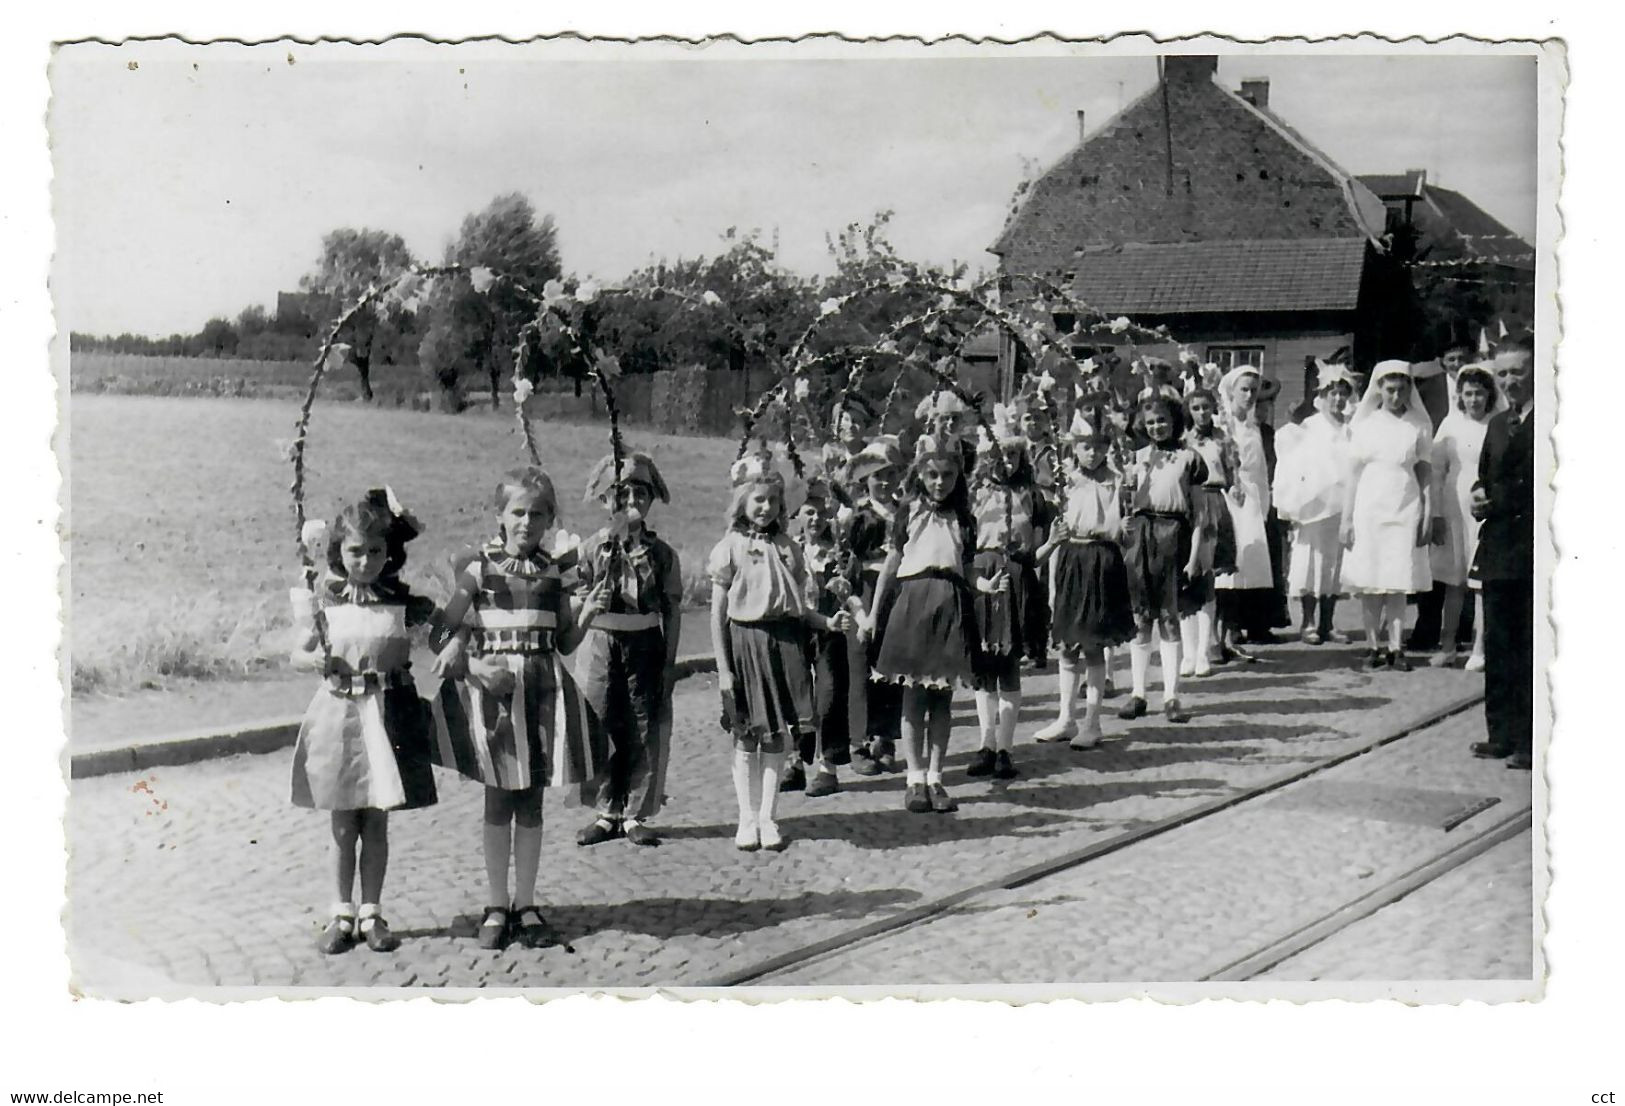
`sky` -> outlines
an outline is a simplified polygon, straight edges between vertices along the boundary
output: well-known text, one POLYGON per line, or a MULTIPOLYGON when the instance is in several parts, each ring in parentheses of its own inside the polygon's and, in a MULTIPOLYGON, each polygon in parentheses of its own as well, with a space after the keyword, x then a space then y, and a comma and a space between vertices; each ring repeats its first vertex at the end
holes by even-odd
MULTIPOLYGON (((437 261, 464 216, 502 192, 521 191, 556 220, 565 271, 611 281, 650 261, 716 253, 727 228, 761 229, 793 270, 828 271, 825 234, 893 209, 892 241, 906 257, 985 268, 1016 184, 1078 142, 1078 109, 1092 131, 1155 82, 1155 57, 1069 54, 1065 48, 963 47, 960 57, 865 55, 861 47, 822 57, 787 45, 768 60, 756 49, 509 46, 213 46, 62 46, 53 61, 51 113, 57 248, 52 284, 60 329, 103 334, 195 331, 208 318, 274 302, 314 265, 323 233, 344 225, 395 230, 419 258, 437 261)), ((1255 53, 1221 57, 1218 80, 1234 89, 1243 78, 1268 77, 1272 110, 1354 174, 1426 168, 1434 182, 1460 190, 1516 232, 1533 238, 1536 207, 1536 83, 1532 58, 1427 54, 1354 56, 1255 53)))

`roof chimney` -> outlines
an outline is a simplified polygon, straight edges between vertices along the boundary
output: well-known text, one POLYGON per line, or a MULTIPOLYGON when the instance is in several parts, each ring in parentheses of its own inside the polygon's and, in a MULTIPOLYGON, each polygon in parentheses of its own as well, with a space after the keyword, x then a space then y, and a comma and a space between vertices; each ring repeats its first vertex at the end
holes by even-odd
POLYGON ((1161 59, 1163 66, 1164 79, 1169 83, 1194 83, 1202 81, 1211 81, 1216 73, 1218 59, 1216 55, 1164 55, 1161 59))
POLYGON ((1239 93, 1241 97, 1253 106, 1261 110, 1267 110, 1269 106, 1269 80, 1265 78, 1249 78, 1241 81, 1239 93))
POLYGON ((1080 109, 1076 111, 1078 138, 1081 143, 1085 138, 1087 133, 1086 124, 1086 114, 1084 110, 1080 109))

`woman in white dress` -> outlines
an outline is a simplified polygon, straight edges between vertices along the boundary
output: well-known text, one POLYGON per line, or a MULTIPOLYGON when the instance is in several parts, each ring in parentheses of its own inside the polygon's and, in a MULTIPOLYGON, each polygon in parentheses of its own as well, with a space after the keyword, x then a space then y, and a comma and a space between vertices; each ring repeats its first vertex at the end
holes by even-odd
POLYGON ((1390 360, 1377 364, 1351 425, 1349 489, 1342 516, 1341 535, 1344 547, 1343 584, 1360 597, 1369 650, 1365 666, 1373 670, 1386 667, 1408 672, 1412 668, 1402 649, 1406 595, 1431 590, 1432 581, 1428 552, 1432 515, 1432 424, 1424 408, 1415 400, 1409 362, 1390 360))
POLYGON ((1238 462, 1234 481, 1226 494, 1235 535, 1236 571, 1215 576, 1221 627, 1219 634, 1223 651, 1251 661, 1254 657, 1235 646, 1234 636, 1248 601, 1269 601, 1274 583, 1266 520, 1271 506, 1268 462, 1255 408, 1262 377, 1258 366, 1238 365, 1225 374, 1219 385, 1220 415, 1225 431, 1235 446, 1238 462))
MULTIPOLYGON (((1436 479, 1434 540, 1430 559, 1433 578, 1446 586, 1442 615, 1439 649, 1429 663, 1439 667, 1454 665, 1456 633, 1469 587, 1474 586, 1469 574, 1476 555, 1480 523, 1471 513, 1471 490, 1478 477, 1479 461, 1491 416, 1505 407, 1490 369, 1480 363, 1462 367, 1454 379, 1454 405, 1434 436, 1433 460, 1436 479)), ((1475 607, 1474 640, 1466 668, 1472 671, 1482 670, 1484 619, 1481 597, 1475 607)))
POLYGON ((1312 646, 1334 639, 1333 623, 1337 601, 1342 593, 1342 564, 1341 523, 1348 484, 1350 427, 1348 421, 1356 384, 1346 364, 1317 362, 1318 373, 1314 401, 1316 413, 1296 426, 1283 427, 1277 434, 1277 465, 1273 490, 1278 513, 1292 527, 1287 591, 1299 600, 1301 611, 1301 639, 1312 646))

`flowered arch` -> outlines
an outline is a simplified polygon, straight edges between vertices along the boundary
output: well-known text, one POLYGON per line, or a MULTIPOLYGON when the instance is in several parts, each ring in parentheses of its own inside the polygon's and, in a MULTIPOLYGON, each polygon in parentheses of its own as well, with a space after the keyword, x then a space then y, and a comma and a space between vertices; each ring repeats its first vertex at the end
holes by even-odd
MULTIPOLYGON (((306 468, 310 419, 321 383, 327 373, 343 365, 349 348, 337 340, 344 329, 360 311, 382 300, 410 304, 425 297, 433 280, 465 278, 480 295, 500 286, 513 291, 535 311, 520 328, 512 352, 512 374, 516 414, 526 456, 536 467, 542 465, 528 403, 544 375, 582 377, 593 381, 608 410, 614 489, 622 488, 626 451, 620 427, 621 418, 614 383, 621 375, 619 360, 583 329, 581 311, 598 299, 613 297, 668 299, 710 313, 751 352, 764 349, 760 339, 716 293, 654 284, 611 288, 588 280, 569 291, 561 280, 549 280, 538 294, 517 277, 490 266, 454 264, 414 265, 389 279, 371 286, 332 322, 314 359, 287 455, 294 471, 290 487, 294 508, 296 541, 306 588, 315 594, 320 569, 307 539, 306 468), (537 359, 535 346, 550 344, 569 356, 537 359), (573 375, 565 372, 566 365, 575 367, 573 375)), ((317 638, 324 658, 330 658, 330 643, 318 603, 316 617, 317 638)))

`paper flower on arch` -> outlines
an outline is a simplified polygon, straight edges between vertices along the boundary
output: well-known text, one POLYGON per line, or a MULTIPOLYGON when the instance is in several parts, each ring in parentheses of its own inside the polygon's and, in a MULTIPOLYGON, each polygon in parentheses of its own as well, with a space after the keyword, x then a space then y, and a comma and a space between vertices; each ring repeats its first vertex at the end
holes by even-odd
POLYGON ((842 304, 841 298, 837 297, 833 297, 823 301, 820 305, 820 316, 823 317, 833 314, 841 308, 842 304))
POLYGON ((300 541, 304 548, 314 554, 324 550, 328 541, 329 532, 327 523, 321 519, 308 519, 301 528, 300 541))
POLYGON ((1119 334, 1126 332, 1132 324, 1130 320, 1125 316, 1119 316, 1111 321, 1109 328, 1112 333, 1119 334))
POLYGON ((336 371, 342 368, 347 362, 351 346, 346 343, 334 343, 329 349, 324 362, 324 366, 327 371, 336 371))
POLYGON ((491 288, 495 281, 495 276, 490 268, 483 266, 474 266, 469 271, 470 282, 475 291, 482 294, 486 293, 491 288))
POLYGON ((795 382, 793 392, 794 398, 798 401, 806 401, 810 395, 810 382, 808 378, 804 376, 798 376, 795 382))
POLYGON ((522 377, 515 380, 513 393, 515 404, 524 404, 534 393, 534 383, 527 378, 522 377))
POLYGON ((590 304, 597 299, 601 291, 601 286, 597 281, 589 279, 581 283, 576 290, 575 297, 576 301, 583 304, 590 304))
POLYGON ((722 305, 723 301, 717 293, 711 290, 706 290, 701 297, 702 302, 709 306, 717 307, 722 305))
POLYGON ((581 543, 581 536, 561 527, 551 535, 546 547, 549 557, 555 560, 561 559, 579 547, 581 543))
POLYGON ((552 307, 563 307, 573 302, 574 298, 566 291, 562 280, 555 278, 547 281, 543 287, 542 297, 545 304, 552 307))

